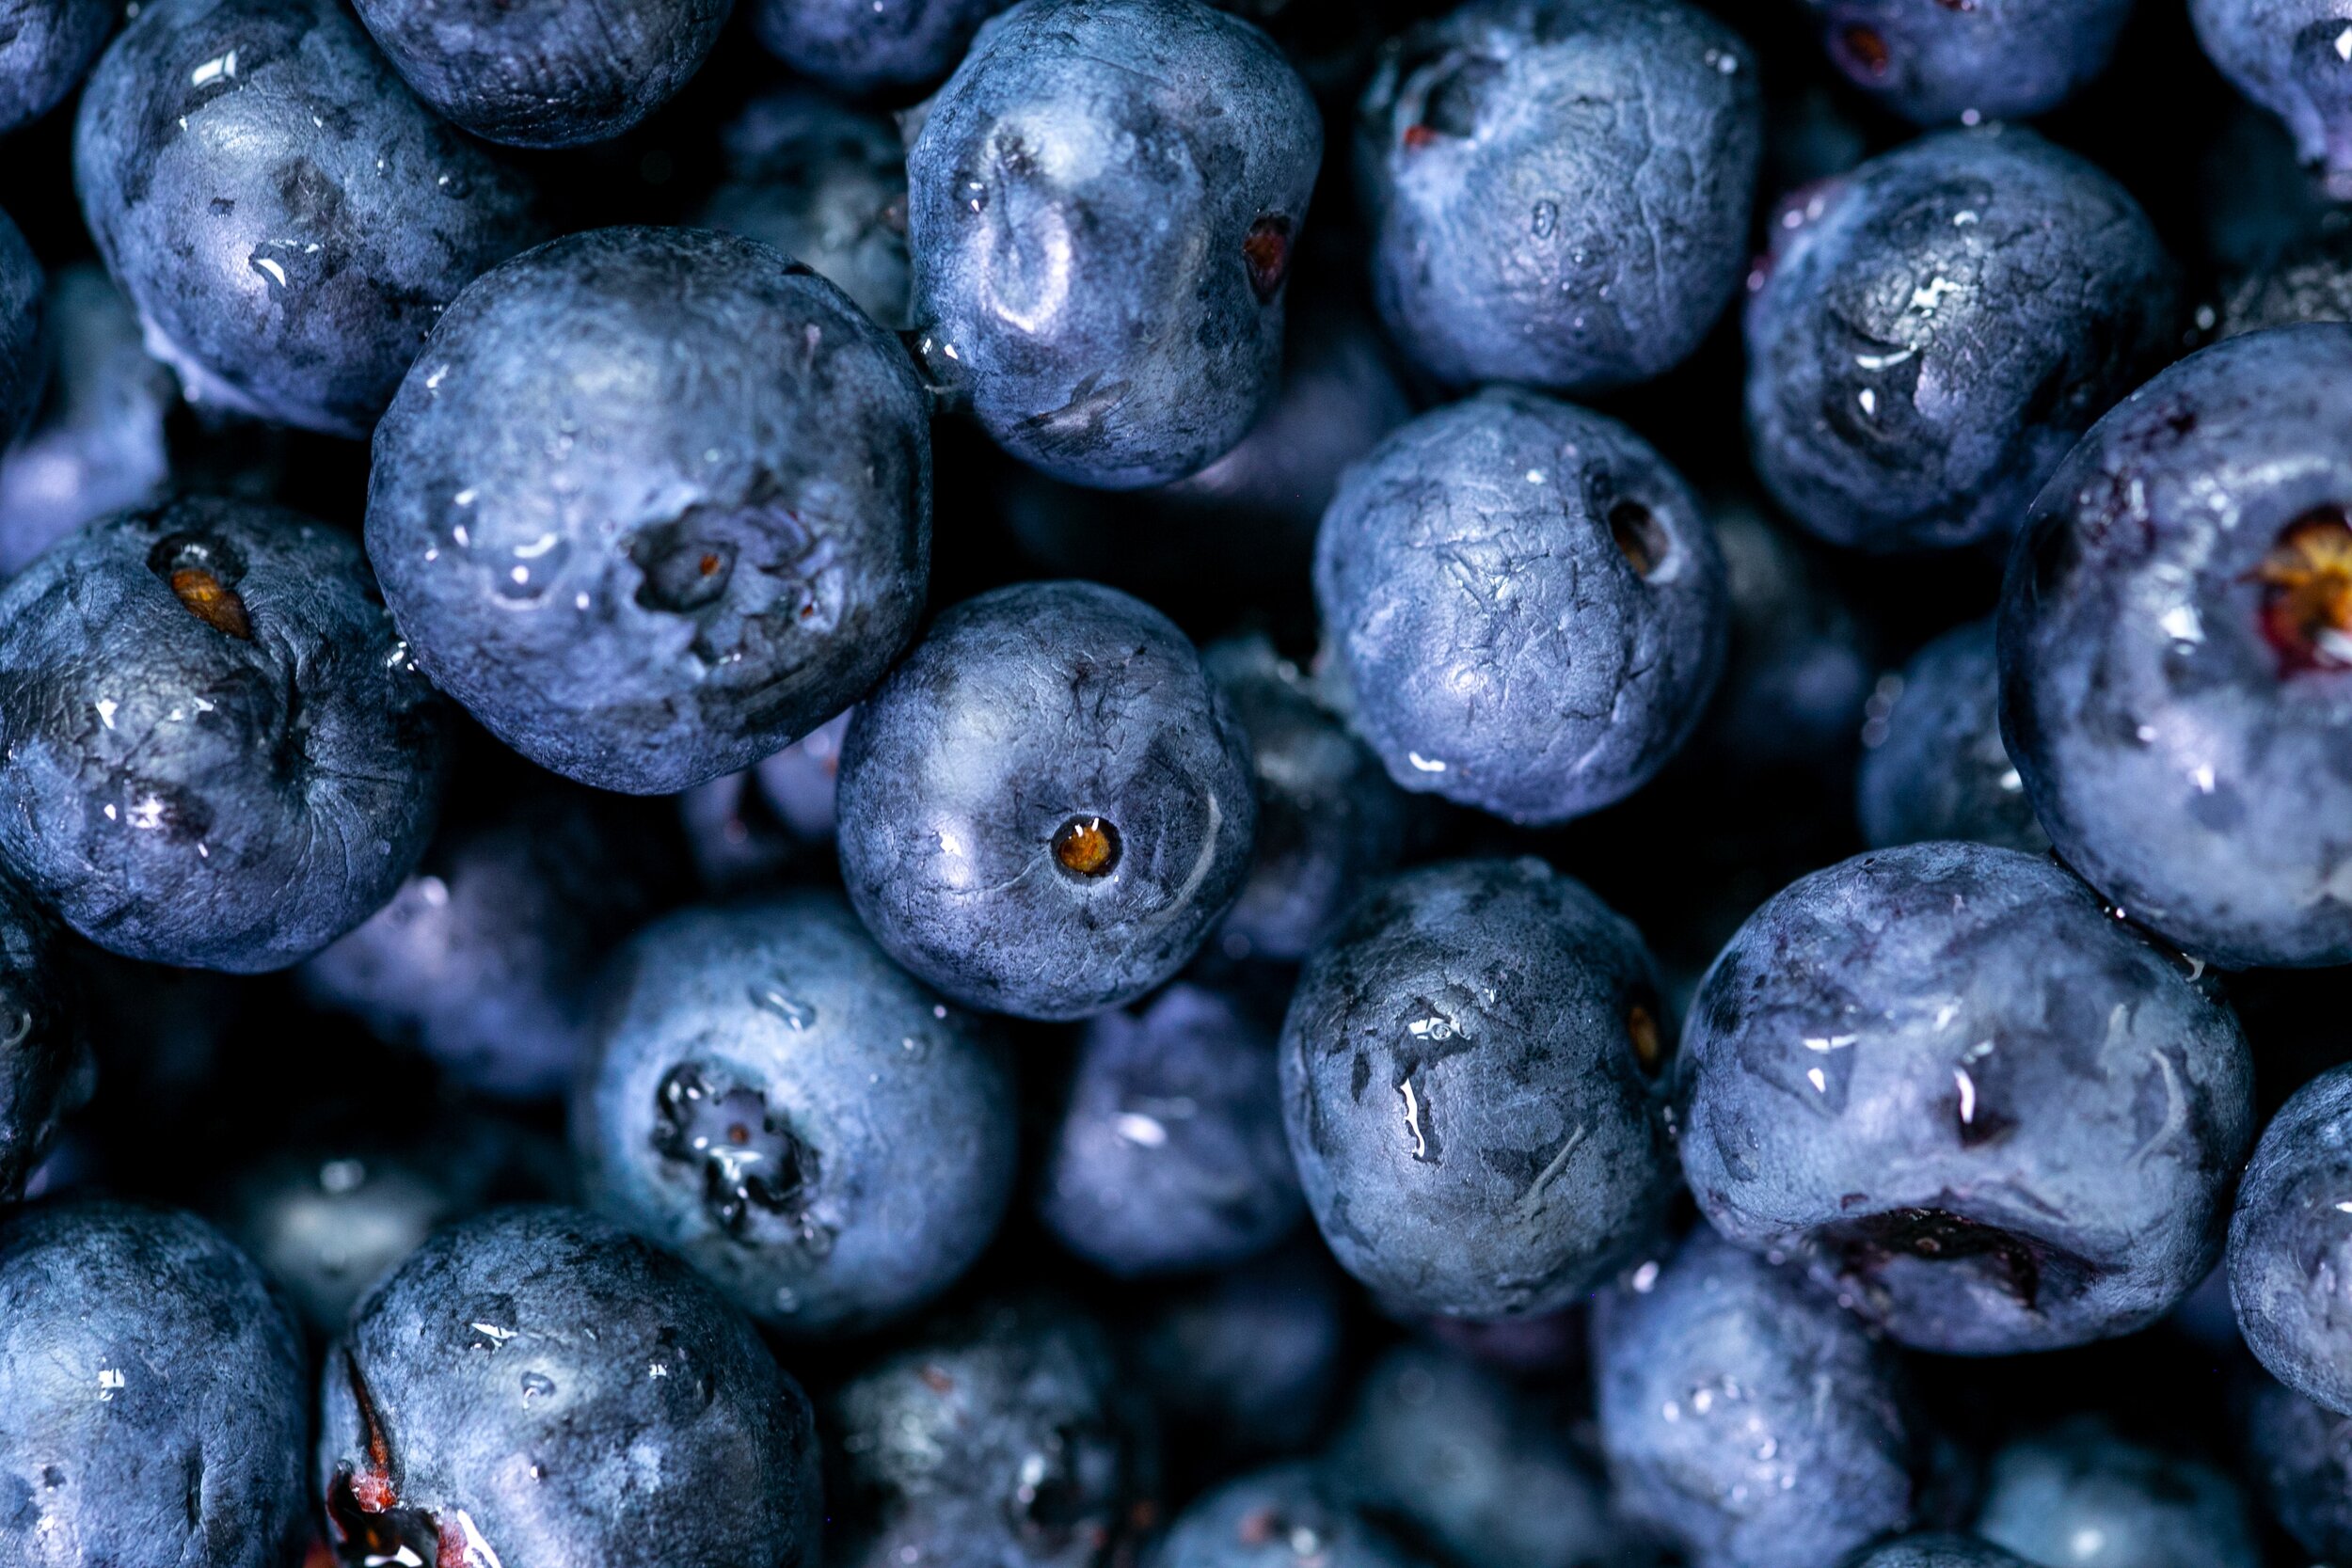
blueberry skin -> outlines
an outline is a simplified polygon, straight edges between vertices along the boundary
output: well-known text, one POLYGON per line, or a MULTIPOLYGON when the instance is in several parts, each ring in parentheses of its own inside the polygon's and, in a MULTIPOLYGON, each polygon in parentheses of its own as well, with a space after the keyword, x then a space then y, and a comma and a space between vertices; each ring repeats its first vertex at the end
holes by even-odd
POLYGON ((2352 1316, 2342 1305, 2352 1301, 2352 1217, 2338 1209, 2352 1185, 2352 1064, 2329 1069, 2298 1089, 2267 1126, 2240 1181, 2228 1250, 2232 1299, 2248 1346, 2269 1371, 2295 1391, 2340 1414, 2352 1414, 2352 1316))
POLYGON ((0 580, 20 573, 40 553, 88 520, 158 499, 170 477, 164 422, 177 401, 170 372, 145 354, 135 315, 101 268, 84 263, 62 269, 49 283, 43 309, 48 338, 46 389, 13 446, 0 451, 0 580))
POLYGON ((838 286, 876 323, 893 330, 908 325, 911 267, 907 253, 907 182, 903 142, 891 121, 803 87, 783 87, 755 99, 721 133, 728 176, 700 210, 699 225, 767 243, 838 286))
POLYGON ((1963 626, 1927 644, 1901 671, 1899 692, 1886 714, 1864 731, 1867 748, 1856 774, 1857 815, 1865 840, 1875 848, 1936 840, 1970 840, 2038 854, 2050 847, 1998 733, 1999 684, 1994 624, 1990 619, 1963 626))
POLYGON ((2352 322, 2352 234, 2335 230, 2323 230, 2299 237, 2254 266, 2230 287, 2220 309, 2222 337, 2274 327, 2318 322, 2352 322))
POLYGON ((771 883, 806 853, 819 849, 830 857, 834 837, 836 780, 841 747, 850 715, 847 709, 789 746, 759 762, 754 768, 708 781, 679 795, 679 818, 699 877, 707 891, 724 894, 771 883))
POLYGON ((2026 1560, 1995 1545, 1969 1537, 1951 1535, 1922 1535, 1908 1537, 1858 1554, 1848 1561, 1846 1568, 2032 1568, 2026 1560))
POLYGON ((1274 396, 1281 365, 1282 289, 1322 155, 1321 121, 1305 86, 1264 34, 1196 0, 1025 0, 983 26, 968 55, 920 115, 907 161, 914 310, 932 373, 961 389, 988 435, 1014 456, 1071 483, 1121 491, 1171 482, 1197 472, 1237 445, 1274 396))
POLYGON ((1631 1543, 1612 1516, 1606 1481, 1566 1443, 1557 1412, 1468 1360, 1418 1343, 1391 1350, 1363 1376, 1352 1416, 1323 1462, 1334 1495, 1407 1541, 1421 1543, 1453 1568, 1614 1568, 1636 1560, 1631 1543))
POLYGON ((1400 786, 1477 807, 1523 825, 1555 824, 1621 800, 1651 779, 1696 726, 1724 659, 1728 624, 1724 562, 1694 494, 1652 447, 1614 420, 1517 388, 1496 388, 1421 417, 1396 432, 1345 477, 1318 534, 1314 583, 1326 641, 1355 703, 1354 721, 1400 786))
POLYGON ((714 48, 732 8, 732 0, 353 0, 360 20, 410 88, 440 116, 490 141, 527 148, 560 148, 610 139, 628 130, 680 91, 714 48))
POLYGON ((1285 1124, 1311 1212, 1340 1262, 1395 1312, 1477 1318, 1537 1316, 1577 1300, 1649 1239, 1674 1192, 1673 1152, 1650 1075, 1662 1066, 1656 970, 1637 932, 1579 883, 1532 859, 1448 863, 1406 873, 1378 885, 1358 903, 1333 941, 1306 964, 1285 1022, 1279 1052, 1285 1124))
POLYGON ((1650 379, 1688 357, 1722 312, 1746 269, 1750 213, 1764 137, 1756 58, 1731 29, 1679 0, 1474 0, 1391 41, 1357 108, 1358 179, 1375 227, 1372 264, 1375 303, 1392 336, 1418 370, 1450 387, 1502 380, 1587 393, 1650 379))
POLYGON ((1703 728, 1692 744, 1708 759, 1749 773, 1789 766, 1838 770, 1850 765, 1877 673, 1872 639, 1817 556, 1744 498, 1709 498, 1710 523, 1724 562, 1730 629, 1726 664, 1703 728))
POLYGON ((112 1568, 285 1568, 301 1558, 309 1497, 304 1470, 310 1394, 300 1333, 257 1267, 209 1226, 188 1214, 106 1202, 37 1209, 0 1221, 0 1559, 30 1568, 103 1563, 112 1568))
POLYGON ((834 1500, 825 1561, 834 1568, 885 1568, 917 1561, 930 1568, 1103 1568, 1129 1559, 1122 1546, 1131 1513, 1149 1494, 1154 1462, 1150 1426, 1125 1396, 1112 1345, 1093 1322, 1050 1300, 1026 1299, 986 1306, 934 1327, 915 1343, 858 1374, 830 1402, 829 1450, 841 1456, 827 1477, 834 1500))
POLYGON ((153 962, 251 974, 293 966, 356 927, 388 900, 425 848, 437 814, 445 759, 444 713, 377 598, 355 540, 282 508, 191 497, 92 523, 50 550, 0 593, 0 861, 77 931, 111 952, 153 962))
POLYGON ((1801 525, 1830 543, 1881 552, 1949 547, 2008 537, 2043 483, 2087 429, 2160 360, 2173 341, 2179 280, 2153 228, 2128 192, 2092 166, 2021 129, 1999 126, 1924 136, 1788 203, 1772 232, 1773 253, 1745 309, 1747 420, 1756 469, 1772 497, 1801 525))
POLYGON ((1306 1448, 1320 1433, 1340 1382, 1350 1303, 1340 1274, 1317 1242, 1305 1238, 1187 1288, 1152 1291, 1137 1350, 1139 1369, 1170 1432, 1171 1453, 1202 1455, 1214 1465, 1231 1458, 1287 1454, 1306 1448))
POLYGON ((1128 1003, 1156 988, 1188 961, 1238 895, 1248 871, 1257 815, 1247 740, 1184 636, 1158 611, 1119 592, 1086 582, 1015 584, 952 607, 853 718, 843 747, 837 788, 839 856, 850 898, 882 947, 917 976, 964 1005, 1037 1020, 1078 1019, 1128 1003), (1089 871, 1081 850, 1108 851, 1089 871))
POLYGON ((41 386, 43 369, 42 336, 45 276, 24 235, 5 212, 0 212, 0 449, 6 449, 30 416, 41 386))
POLYGON ((329 1539, 350 1568, 408 1551, 426 1563, 457 1560, 692 1568, 716 1563, 787 1568, 815 1563, 818 1481, 810 1405, 744 1319, 676 1258, 576 1209, 530 1205, 497 1210, 439 1231, 365 1299, 323 1368, 315 1479, 326 1498, 329 1539))
POLYGON ((1408 802, 1390 781, 1379 761, 1263 635, 1218 642, 1203 652, 1203 662, 1248 737, 1258 788, 1259 815, 1255 859, 1241 895, 1221 928, 1220 946, 1229 957, 1257 957, 1282 962, 1300 962, 1329 936, 1366 885, 1394 869, 1405 856, 1410 825, 1408 802))
POLYGON ((1977 1533, 2034 1562, 2067 1564, 2069 1568, 2260 1568, 2264 1560, 2244 1497, 2233 1481, 2208 1465, 2119 1439, 2096 1418, 2083 1418, 2038 1438, 2011 1442, 1992 1458, 1977 1533))
POLYGON ((1120 1278, 1229 1267, 1265 1251, 1296 1227, 1305 1209, 1281 1123, 1273 1038, 1233 997, 1200 986, 1178 981, 1136 1011, 1109 1011, 1089 1022, 1081 1037, 1068 1101, 1047 1156, 1039 1211, 1049 1230, 1073 1253, 1120 1278))
POLYGON ((2281 1527, 2310 1552, 2324 1560, 2352 1555, 2352 1418, 2331 1412, 2265 1378, 2247 1395, 2240 1423, 2245 1450, 2245 1471, 2251 1486, 2281 1527))
POLYGON ((1333 1496, 1326 1478, 1309 1464, 1291 1464, 1256 1471, 1225 1484, 1187 1506, 1144 1560, 1148 1568, 1298 1568, 1303 1561, 1329 1568, 1423 1568, 1422 1560, 1333 1496))
POLYGON ((618 228, 574 235, 532 251, 480 279, 445 315, 377 431, 368 502, 367 546, 395 615, 429 673, 500 739, 547 768, 598 788, 668 794, 752 764, 834 716, 877 679, 914 632, 928 583, 931 478, 927 401, 902 351, 835 288, 760 244, 698 230, 618 228))
POLYGON ((83 96, 74 136, 74 180, 85 217, 109 271, 139 309, 151 350, 179 372, 189 399, 335 436, 365 436, 443 310, 476 276, 540 237, 529 183, 418 103, 335 0, 162 0, 146 6, 102 56, 83 96))
POLYGON ((2352 326, 2327 324, 2249 335, 2203 350, 2159 375, 2097 426, 2046 486, 2011 557, 2000 614, 2004 738, 2038 816, 2066 862, 2132 917, 2197 957, 2228 968, 2329 966, 2352 960, 2352 326))
POLYGON ((90 1097, 94 1063, 84 1036, 78 995, 59 931, 48 915, 10 883, 0 879, 0 1207, 14 1202, 24 1193, 26 1180, 50 1149, 61 1117, 90 1097))
POLYGON ((1954 1354, 1999 1354, 2077 1344, 2135 1330, 2164 1315, 2205 1275, 2218 1257, 2229 1185, 2252 1138, 2251 1060, 2233 1015, 2173 957, 2108 915, 2094 894, 2047 859, 1979 844, 1929 843, 1864 854, 1793 883, 1750 917, 1703 979, 1685 1025, 1677 1091, 1683 1170, 1700 1208, 1717 1229, 1746 1247, 1801 1255, 1824 1285, 1908 1346, 1954 1354))
POLYGON ((587 803, 564 795, 546 794, 521 800, 499 817, 447 837, 369 920, 301 966, 297 983, 313 1005, 358 1016, 379 1038, 417 1046, 460 1086, 501 1099, 548 1100, 565 1093, 587 1049, 593 986, 610 951, 651 912, 657 890, 651 874, 617 842, 624 825, 601 820, 587 803))
POLYGON ((119 0, 0 0, 0 135, 34 120, 62 101, 82 79, 104 43, 120 11, 119 0))
POLYGON ((1805 0, 1819 17, 1829 59, 1844 77, 1888 109, 1922 126, 2032 118, 2059 105, 2106 71, 2135 0, 1971 0, 1964 6, 1947 0, 1805 0))
POLYGON ((2352 67, 2338 47, 2347 21, 2334 0, 2190 0, 2189 12, 2200 43, 2216 67, 2249 99, 2284 122, 2303 164, 2318 167, 2333 200, 2352 199, 2352 67))
POLYGON ((997 1041, 893 966, 834 894, 804 893, 676 913, 640 934, 612 964, 612 994, 574 1099, 573 1147, 586 1202, 683 1256, 733 1301, 773 1330, 811 1336, 867 1330, 917 1308, 962 1275, 993 1236, 1012 1191, 1018 1131, 1010 1078, 997 1041))
POLYGON ((852 94, 921 87, 940 79, 963 56, 981 23, 1006 7, 1005 0, 750 0, 749 11, 754 33, 763 44, 799 74, 852 94))
POLYGON ((1702 1227, 1661 1265, 1648 1265, 1596 1300, 1593 1338, 1599 1435, 1623 1516, 1661 1532, 1680 1548, 1694 1568, 1816 1568, 1913 1522, 1920 1447, 1892 1354, 1861 1322, 1794 1272, 1734 1247, 1702 1227))

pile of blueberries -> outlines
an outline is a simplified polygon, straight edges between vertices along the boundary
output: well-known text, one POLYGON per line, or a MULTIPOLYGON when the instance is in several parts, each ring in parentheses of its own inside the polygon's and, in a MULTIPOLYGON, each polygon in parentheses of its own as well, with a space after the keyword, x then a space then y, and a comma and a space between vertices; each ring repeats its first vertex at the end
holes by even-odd
POLYGON ((0 0, 0 1568, 2294 1568, 2352 1561, 2352 0, 0 0))

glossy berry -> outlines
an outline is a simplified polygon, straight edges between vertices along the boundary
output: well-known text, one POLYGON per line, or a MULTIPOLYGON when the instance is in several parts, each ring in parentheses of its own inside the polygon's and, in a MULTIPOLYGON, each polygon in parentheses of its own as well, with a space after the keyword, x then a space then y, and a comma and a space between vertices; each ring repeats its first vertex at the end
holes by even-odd
POLYGON ((1727 627, 1723 561, 1694 494, 1651 446, 1616 420, 1523 390, 1495 388, 1406 424, 1348 474, 1326 515, 1316 549, 1315 594, 1336 675, 1354 702, 1353 721, 1400 786, 1478 807, 1520 824, 1553 824, 1622 800, 1654 776, 1694 728, 1724 660, 1727 627))
POLYGON ((2069 1568, 2261 1568, 2264 1559, 2245 1498, 2232 1479, 2209 1465, 2121 1439, 2094 1418, 2074 1420, 2048 1433, 2010 1443, 1993 1456, 1975 1528, 1979 1534, 2033 1562, 2065 1564, 2069 1568))
POLYGON ((106 40, 119 11, 119 0, 0 0, 0 135, 44 115, 77 86, 106 40))
POLYGON ((1359 1513, 1334 1498, 1326 1481, 1312 1467, 1300 1463, 1248 1474, 1196 1500, 1175 1520, 1146 1560, 1149 1568, 1418 1568, 1422 1561, 1359 1513))
POLYGON ((89 1098, 93 1062, 86 1039, 77 987, 56 924, 11 884, 0 880, 0 1207, 15 1201, 53 1144, 61 1117, 89 1098))
POLYGON ((439 115, 486 140, 529 148, 564 147, 616 137, 678 93, 716 44, 733 0, 354 0, 359 18, 407 85, 439 115))
POLYGON ((841 866, 850 899, 882 945, 917 976, 965 1005, 1042 1020, 1082 1017, 1137 999, 1189 961, 1238 895, 1248 872, 1257 811, 1246 740, 1177 627, 1141 602, 1097 585, 1064 581, 1006 587, 952 608, 853 717, 842 752, 837 798, 841 866))
POLYGON ((1732 295, 1746 265, 1750 209, 1764 135, 1756 60, 1737 35, 1700 10, 1672 0, 1473 0, 1391 41, 1358 109, 1358 166, 1375 227, 1372 268, 1379 312, 1409 360, 1433 379, 1454 387, 1502 379, 1581 393, 1647 380, 1692 354, 1732 295))
POLYGON ((1775 499, 1801 525, 1832 543, 1882 551, 1946 547, 2009 536, 2043 482, 2090 424, 2158 362, 2173 342, 2178 282, 2153 229, 2125 190, 2091 165, 2020 129, 1998 127, 1926 136, 1785 202, 1746 309, 1748 428, 1757 473, 1775 499))
POLYGON ((2156 377, 2096 427, 2043 490, 2010 565, 2000 619, 2004 738, 2038 816, 2062 857, 2123 911, 2200 958, 2230 967, 2335 965, 2352 958, 2352 325, 2304 325, 2233 339, 2193 356, 2156 377))
POLYGON ((105 1202, 30 1210, 0 1221, 0 1560, 27 1567, 102 1562, 112 1568, 283 1568, 299 1556, 309 1507, 304 1464, 310 1399, 299 1330, 257 1267, 210 1227, 187 1214, 105 1202))
POLYGON ((841 91, 860 94, 925 86, 947 73, 963 55, 981 23, 1007 5, 1007 0, 746 0, 752 29, 760 41, 802 76, 830 84, 841 91))
POLYGON ((957 71, 921 112, 907 166, 915 320, 932 374, 961 389, 987 432, 1011 454, 1070 483, 1120 490, 1161 483, 1196 473, 1237 444, 1273 397, 1280 371, 1284 288, 1322 150, 1320 122, 1303 83, 1263 33, 1196 0, 1025 0, 985 26, 957 71))
POLYGON ((324 948, 387 901, 424 849, 437 808, 444 752, 442 710, 379 602, 356 541, 292 512, 236 501, 191 499, 92 523, 49 551, 0 594, 0 860, 79 932, 112 951, 150 961, 250 973, 288 967, 324 948))
POLYGON ((2352 1555, 2352 1418, 2335 1414, 2266 1379, 2258 1379, 2244 1399, 2239 1422, 2245 1449, 2245 1469, 2251 1486, 2281 1527, 2304 1548, 2324 1560, 2352 1555))
POLYGON ((1921 125, 2030 118, 2057 107, 2105 72, 2135 0, 1805 0, 1818 17, 1828 58, 1847 80, 1896 113, 1921 125))
POLYGON ((1994 625, 1988 619, 1957 628, 1928 644, 1901 670, 1898 693, 1864 731, 1867 750, 1856 774, 1857 816, 1865 839, 1875 848, 1935 840, 1970 840, 2040 854, 2050 847, 1999 733, 1999 685, 1994 625))
POLYGON ((626 227, 577 234, 532 251, 485 277, 448 312, 377 433, 368 507, 368 546, 394 612, 431 675, 495 735, 544 767, 601 788, 665 794, 751 764, 830 719, 877 679, 915 627, 929 572, 930 475, 927 403, 901 351, 837 290, 763 245, 702 230, 626 227))
POLYGON ((2231 1291, 2247 1345, 2272 1374, 2293 1389, 2338 1413, 2352 1414, 2352 1212, 2339 1206, 2352 1199, 2352 1067, 2337 1067, 2300 1087, 2266 1127, 2240 1182, 2229 1245, 2231 1291))
POLYGON ((644 930, 612 962, 608 1003, 573 1105, 572 1134, 586 1202, 679 1253, 749 1314, 787 1334, 817 1335, 869 1329, 915 1309, 955 1281, 992 1239, 1010 1196, 1017 1139, 1010 1082, 999 1046, 971 1018, 944 1006, 882 956, 835 895, 804 893, 678 913, 644 930))
POLYGON ((2300 161, 2318 169, 2332 199, 2352 196, 2352 46, 2342 41, 2351 24, 2332 0, 2190 0, 2189 12, 2204 53, 2241 93, 2285 123, 2300 161))
POLYGON ((1655 1080, 1670 1048, 1652 962, 1637 932, 1578 882, 1527 860, 1454 862, 1403 874, 1368 892, 1303 973, 1283 1029, 1280 1060, 1285 1124, 1312 1214, 1340 1261, 1394 1311, 1480 1318, 1540 1314, 1578 1299, 1649 1239, 1673 1192, 1672 1157, 1655 1080))
POLYGON ((1680 1154, 1692 1193, 1713 1226, 1745 1246, 1800 1256, 1824 1286, 1904 1343, 1937 1352, 1983 1354, 2052 1348, 2128 1332, 2162 1317, 2205 1275, 2219 1254, 2226 1192, 2252 1135, 2250 1059, 2233 1016, 2180 959, 2109 916, 2092 892, 2047 859, 1981 845, 1933 842, 1867 854, 1798 880, 1756 911, 1715 961, 1691 1005, 1680 1065, 1680 1154))
POLYGON ((799 1568, 815 1563, 818 1481, 809 1403, 743 1319, 676 1258, 583 1212, 551 1206, 500 1209, 438 1232, 365 1299, 323 1367, 315 1479, 325 1497, 330 1544, 347 1568, 393 1562, 628 1562, 661 1568, 736 1562, 757 1568, 799 1568))
POLYGON ((145 6, 102 57, 82 98, 74 146, 75 183, 87 222, 110 272, 139 309, 150 349, 177 369, 190 399, 332 435, 365 436, 443 310, 476 276, 539 237, 528 183, 413 98, 356 23, 332 0, 159 0, 145 6))

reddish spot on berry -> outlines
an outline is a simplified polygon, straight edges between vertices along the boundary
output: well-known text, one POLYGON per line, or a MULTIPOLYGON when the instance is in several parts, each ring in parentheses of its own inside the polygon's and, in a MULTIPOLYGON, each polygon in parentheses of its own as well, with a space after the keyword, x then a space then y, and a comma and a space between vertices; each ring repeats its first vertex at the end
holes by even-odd
POLYGON ((2249 577, 2263 585, 2261 625, 2265 637, 2279 656, 2282 673, 2352 669, 2352 524, 2342 508, 2323 507, 2301 515, 2281 531, 2270 554, 2249 577))
POLYGON ((1254 293, 1262 303, 1270 303, 1285 281, 1292 253, 1292 220, 1284 215, 1271 214, 1260 217, 1251 228, 1244 243, 1243 251, 1254 293))

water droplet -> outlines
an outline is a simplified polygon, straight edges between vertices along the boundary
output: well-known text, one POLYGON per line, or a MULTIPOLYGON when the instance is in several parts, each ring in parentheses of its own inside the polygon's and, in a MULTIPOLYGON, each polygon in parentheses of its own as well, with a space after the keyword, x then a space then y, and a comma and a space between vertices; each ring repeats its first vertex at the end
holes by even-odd
POLYGON ((1556 230, 1559 213, 1557 203, 1548 198, 1534 202, 1532 213, 1532 230, 1536 238, 1549 238, 1556 230))
POLYGON ((750 999, 755 1006, 779 1017, 795 1032, 804 1031, 814 1024, 818 1013, 813 1006, 790 994, 780 980, 755 984, 749 989, 750 999))
POLYGON ((548 1378, 539 1372, 524 1372, 519 1379, 522 1395, 526 1402, 537 1398, 551 1398, 557 1391, 555 1384, 548 1378))

